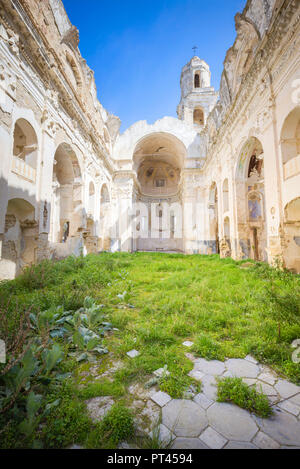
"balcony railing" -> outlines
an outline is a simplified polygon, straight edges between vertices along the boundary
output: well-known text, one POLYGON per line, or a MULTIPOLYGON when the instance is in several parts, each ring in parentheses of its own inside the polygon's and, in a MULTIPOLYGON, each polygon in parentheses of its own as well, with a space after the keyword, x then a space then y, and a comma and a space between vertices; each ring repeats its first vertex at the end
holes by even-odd
POLYGON ((12 165, 12 172, 13 172, 19 176, 29 181, 34 183, 36 180, 36 170, 30 166, 23 160, 15 156, 13 156, 12 165))

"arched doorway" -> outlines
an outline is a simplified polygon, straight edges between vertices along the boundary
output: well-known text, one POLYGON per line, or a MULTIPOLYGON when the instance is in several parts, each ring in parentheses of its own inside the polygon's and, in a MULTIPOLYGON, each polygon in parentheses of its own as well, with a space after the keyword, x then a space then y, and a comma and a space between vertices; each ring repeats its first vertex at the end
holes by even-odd
POLYGON ((281 139, 282 161, 283 165, 284 181, 300 173, 300 106, 297 106, 288 116, 285 120, 282 130, 281 135, 281 139))
POLYGON ((101 189, 100 204, 100 247, 99 245, 100 250, 109 251, 111 246, 110 231, 110 196, 108 188, 104 183, 101 189))
POLYGON ((36 262, 36 252, 38 244, 38 224, 35 218, 35 209, 29 202, 23 199, 16 198, 9 200, 7 207, 5 219, 5 230, 2 250, 1 269, 1 278, 13 279, 22 272, 23 268, 36 262))
POLYGON ((300 273, 300 196, 287 204, 285 208, 284 219, 284 257, 285 267, 298 273, 300 273))
POLYGON ((157 132, 146 136, 136 146, 133 157, 135 170, 137 174, 138 183, 136 200, 143 204, 142 235, 138 234, 139 230, 137 225, 137 232, 136 249, 144 251, 182 251, 183 247, 182 220, 182 204, 180 187, 182 167, 186 156, 186 148, 181 141, 169 133, 157 132))
POLYGON ((78 160, 75 153, 72 149, 70 145, 63 143, 57 148, 54 159, 53 178, 52 212, 51 215, 51 233, 50 237, 52 242, 57 243, 66 243, 70 237, 74 237, 80 233, 84 228, 86 216, 83 209, 82 200, 82 183, 81 172, 78 160))
POLYGON ((261 142, 256 137, 251 137, 244 145, 240 155, 237 170, 236 190, 237 200, 238 241, 239 243, 238 250, 240 258, 249 258, 260 261, 267 261, 267 236, 265 210, 264 164, 264 154, 261 142))
POLYGON ((209 220, 210 242, 212 244, 211 251, 213 253, 220 253, 219 233, 218 214, 218 193, 216 184, 217 183, 213 182, 210 188, 209 197, 209 220))

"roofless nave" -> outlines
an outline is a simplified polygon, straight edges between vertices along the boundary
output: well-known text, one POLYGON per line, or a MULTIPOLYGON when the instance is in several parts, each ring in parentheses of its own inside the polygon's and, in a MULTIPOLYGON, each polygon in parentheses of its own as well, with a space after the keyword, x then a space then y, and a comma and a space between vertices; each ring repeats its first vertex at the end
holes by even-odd
POLYGON ((25 266, 46 258, 60 258, 81 252, 153 250, 207 254, 219 252, 223 257, 230 256, 236 259, 251 258, 273 262, 279 259, 289 268, 300 272, 300 139, 299 5, 296 0, 248 0, 243 13, 236 15, 236 41, 226 54, 219 93, 211 87, 209 65, 195 55, 181 71, 181 100, 177 109, 178 118, 165 117, 149 126, 145 121, 135 123, 123 134, 119 135, 120 121, 103 108, 97 97, 93 73, 80 55, 78 30, 70 23, 61 0, 0 0, 0 193, 0 278, 13 278, 25 266))

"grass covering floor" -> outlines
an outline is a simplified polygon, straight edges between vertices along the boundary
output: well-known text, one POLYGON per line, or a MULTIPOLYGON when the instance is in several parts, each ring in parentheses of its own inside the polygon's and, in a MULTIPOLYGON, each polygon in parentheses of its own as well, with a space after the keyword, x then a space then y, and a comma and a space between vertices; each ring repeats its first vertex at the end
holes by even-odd
MULTIPOLYGON (((272 314, 273 303, 265 292, 269 291, 274 269, 261 265, 237 262, 230 259, 222 260, 217 256, 182 255, 157 253, 113 254, 104 253, 99 255, 90 255, 85 258, 70 258, 58 263, 47 262, 33 268, 14 281, 0 283, 0 300, 9 322, 9 332, 13 337, 23 311, 30 309, 34 314, 54 306, 62 305, 66 311, 74 311, 82 306, 85 297, 91 297, 104 306, 103 310, 108 320, 116 330, 104 337, 104 344, 109 352, 97 363, 99 375, 108 370, 113 362, 121 361, 124 366, 114 373, 112 380, 105 378, 96 380, 89 372, 91 364, 68 359, 63 365, 65 371, 72 372, 72 377, 65 381, 58 391, 49 388, 46 399, 51 402, 59 397, 61 405, 47 415, 36 432, 44 447, 63 447, 80 442, 87 447, 110 447, 117 444, 118 438, 104 438, 102 429, 92 425, 86 411, 85 399, 101 396, 112 396, 117 402, 126 407, 129 399, 127 389, 133 383, 144 383, 150 379, 154 370, 167 366, 172 378, 164 380, 162 389, 175 398, 180 398, 191 382, 187 375, 194 365, 184 356, 187 350, 182 344, 185 339, 195 342, 191 352, 206 359, 244 358, 249 353, 262 363, 266 363, 279 373, 295 383, 300 385, 300 366, 292 361, 292 341, 300 338, 299 307, 299 276, 289 274, 275 279, 276 288, 279 292, 280 314, 272 314), (126 354, 133 349, 139 350, 140 355, 134 359, 129 359, 126 354)), ((6 427, 0 447, 20 447, 30 445, 19 437, 17 423, 12 420, 8 423, 4 420, 6 427)))

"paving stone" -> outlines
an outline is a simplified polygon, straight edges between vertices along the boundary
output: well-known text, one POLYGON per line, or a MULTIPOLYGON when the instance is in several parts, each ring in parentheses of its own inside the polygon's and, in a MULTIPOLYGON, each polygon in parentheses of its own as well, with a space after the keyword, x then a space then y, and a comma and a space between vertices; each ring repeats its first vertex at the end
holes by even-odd
POLYGON ((228 359, 225 363, 227 370, 231 372, 234 376, 243 378, 257 378, 258 374, 259 374, 260 370, 258 366, 246 360, 242 359, 228 359))
POLYGON ((258 448, 263 449, 276 449, 280 448, 280 444, 278 443, 274 440, 264 433, 260 431, 255 437, 253 441, 253 442, 258 448))
POLYGON ((226 378, 230 377, 229 378, 235 377, 234 376, 231 372, 227 371, 225 371, 222 376, 222 377, 226 378))
POLYGON ((262 372, 258 377, 258 379, 272 386, 275 384, 276 380, 275 376, 270 373, 266 372, 262 372))
POLYGON ((212 428, 208 427, 200 436, 200 440, 204 442, 209 448, 214 449, 221 449, 224 447, 228 440, 227 440, 221 435, 212 428))
POLYGON ((171 400, 162 410, 162 423, 173 432, 176 436, 189 437, 198 437, 208 424, 205 412, 202 408, 193 401, 179 399, 181 400, 171 400))
POLYGON ((204 359, 197 359, 195 362, 194 370, 204 372, 202 373, 208 374, 214 376, 218 376, 222 374, 225 370, 225 366, 223 362, 216 360, 208 361, 204 359))
POLYGON ((90 416, 93 422, 97 422, 102 420, 103 418, 108 412, 114 403, 114 401, 111 397, 107 396, 102 396, 104 397, 97 397, 86 401, 87 409, 90 416))
POLYGON ((189 372, 188 375, 189 376, 194 379, 198 381, 202 381, 200 380, 204 377, 204 373, 203 373, 200 371, 193 370, 189 372))
POLYGON ((134 358, 138 356, 139 354, 140 356, 140 352, 139 352, 136 350, 132 350, 128 352, 127 351, 127 356, 131 357, 129 358, 134 358))
POLYGON ((194 344, 195 343, 190 341, 187 341, 183 342, 183 345, 187 347, 192 347, 194 344))
POLYGON ((152 389, 145 389, 141 384, 137 383, 132 385, 128 388, 128 392, 133 395, 140 399, 145 400, 149 399, 156 391, 152 389))
POLYGON ((248 355, 245 357, 245 361, 246 360, 252 363, 257 365, 258 363, 258 362, 255 358, 250 355, 248 355))
POLYGON ((230 441, 225 447, 224 449, 258 449, 256 446, 251 443, 235 441, 230 441))
POLYGON ((230 440, 243 441, 251 441, 258 429, 256 424, 247 411, 231 404, 223 403, 216 403, 207 409, 207 415, 209 423, 212 427, 226 438, 230 440))
POLYGON ((201 382, 202 384, 202 391, 206 396, 208 399, 212 400, 216 400, 217 396, 217 385, 216 380, 214 376, 206 375, 202 378, 201 382))
MULTIPOLYGON (((164 445, 162 446, 167 446, 176 438, 174 435, 165 425, 161 424, 160 424, 158 428, 158 435, 159 441, 164 445)), ((151 433, 151 437, 153 438, 154 433, 154 429, 151 433)))
POLYGON ((242 378, 242 381, 249 386, 253 386, 256 385, 257 381, 257 379, 251 378, 242 378))
POLYGON ((151 400, 148 400, 146 404, 143 409, 141 409, 135 418, 135 422, 136 430, 138 435, 143 435, 147 434, 149 435, 153 428, 159 423, 160 415, 160 407, 151 400))
POLYGON ((258 381, 256 384, 256 388, 258 392, 262 392, 263 393, 267 396, 277 396, 277 392, 276 392, 275 388, 270 385, 263 382, 258 381))
POLYGON ((194 402, 195 402, 199 405, 205 410, 207 410, 214 402, 214 401, 210 399, 203 393, 200 393, 194 397, 194 402))
POLYGON ((267 434, 282 445, 300 446, 300 422, 293 416, 275 407, 274 411, 274 415, 273 415, 267 419, 256 418, 257 421, 262 431, 267 434))
POLYGON ((282 402, 281 401, 278 405, 278 407, 279 407, 285 411, 290 413, 296 416, 297 417, 300 413, 300 407, 292 403, 291 401, 287 400, 282 402))
POLYGON ((193 354, 189 353, 185 353, 186 358, 187 358, 193 362, 195 362, 197 360, 193 354))
POLYGON ((300 406, 300 394, 298 394, 294 396, 289 399, 291 402, 299 406, 300 406))
POLYGON ((139 447, 135 445, 127 443, 128 442, 123 442, 119 444, 117 448, 120 449, 139 449, 139 447))
POLYGON ((275 388, 282 397, 286 399, 291 397, 295 395, 300 392, 300 387, 295 385, 296 384, 291 383, 286 380, 279 379, 275 386, 275 388))
POLYGON ((208 449, 208 447, 202 442, 197 438, 176 438, 171 448, 172 449, 208 449))
POLYGON ((170 376, 170 372, 164 368, 160 368, 160 369, 154 371, 153 374, 157 377, 170 376))
POLYGON ((151 398, 152 400, 161 407, 165 406, 168 402, 170 402, 172 398, 166 393, 161 391, 159 391, 152 395, 151 398))

